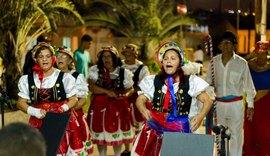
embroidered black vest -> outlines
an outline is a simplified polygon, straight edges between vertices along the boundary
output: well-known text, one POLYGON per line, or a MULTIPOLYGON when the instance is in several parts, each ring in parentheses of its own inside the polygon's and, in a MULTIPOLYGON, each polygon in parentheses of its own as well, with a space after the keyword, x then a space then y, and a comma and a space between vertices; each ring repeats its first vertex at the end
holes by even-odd
POLYGON ((72 75, 77 81, 77 77, 78 77, 80 73, 76 71, 72 73, 72 75))
MULTIPOLYGON (((185 76, 184 81, 184 83, 180 85, 180 87, 177 93, 175 93, 176 100, 177 104, 177 113, 180 115, 187 115, 189 114, 192 98, 188 93, 189 87, 189 76, 185 76)), ((154 83, 155 89, 154 93, 152 109, 161 112, 166 112, 163 110, 163 106, 165 95, 162 91, 162 84, 160 80, 160 76, 155 76, 154 83)), ((172 104, 170 101, 169 107, 167 112, 171 113, 173 112, 172 108, 172 104)))
POLYGON ((34 81, 33 74, 28 75, 28 79, 29 89, 30 99, 33 104, 39 104, 53 102, 62 101, 66 99, 66 94, 64 88, 63 82, 62 81, 64 73, 62 72, 60 72, 57 79, 55 84, 52 88, 44 89, 38 89, 35 84, 34 81))
POLYGON ((98 74, 98 80, 97 78, 96 85, 97 85, 103 88, 114 90, 124 91, 125 89, 123 84, 124 78, 124 68, 120 68, 119 75, 117 78, 110 80, 112 81, 111 84, 106 83, 104 76, 100 70, 98 74))
POLYGON ((139 75, 141 70, 144 66, 145 65, 141 64, 134 73, 133 80, 134 84, 133 85, 134 88, 138 87, 139 75))

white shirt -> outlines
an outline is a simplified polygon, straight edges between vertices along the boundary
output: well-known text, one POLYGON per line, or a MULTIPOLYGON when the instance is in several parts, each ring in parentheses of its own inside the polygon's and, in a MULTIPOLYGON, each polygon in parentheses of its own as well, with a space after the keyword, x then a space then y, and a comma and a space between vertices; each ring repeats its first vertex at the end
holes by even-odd
MULTIPOLYGON (((140 61, 138 60, 136 60, 135 64, 130 65, 126 64, 123 60, 122 63, 123 63, 122 67, 127 69, 129 70, 134 74, 136 71, 140 66, 140 65, 144 64, 140 61)), ((141 82, 142 79, 146 76, 150 75, 150 73, 147 66, 143 66, 139 74, 139 78, 138 83, 141 82)))
MULTIPOLYGON (((190 75, 189 82, 189 88, 188 93, 192 98, 191 106, 190 108, 190 112, 189 116, 193 116, 197 114, 198 113, 200 108, 199 103, 199 102, 196 98, 198 95, 204 91, 207 91, 209 88, 209 84, 205 81, 199 77, 198 77, 195 75, 190 75)), ((154 85, 154 81, 155 75, 148 75, 150 76, 146 76, 139 84, 141 91, 138 91, 138 94, 144 94, 148 99, 152 101, 154 96, 155 87, 154 85)), ((179 87, 179 83, 177 82, 173 84, 175 94, 178 91, 179 87)), ((165 95, 166 94, 167 88, 166 84, 165 86, 164 84, 162 87, 162 91, 165 95)))
MULTIPOLYGON (((227 63, 224 67, 222 60, 222 54, 217 55, 213 58, 214 66, 214 73, 215 82, 216 96, 218 97, 222 97, 231 95, 238 96, 243 96, 244 92, 248 93, 247 94, 246 101, 247 99, 248 107, 253 108, 254 106, 254 98, 256 93, 250 72, 248 66, 247 61, 242 58, 234 53, 232 57, 227 63)), ((210 61, 208 68, 208 72, 206 80, 209 84, 212 84, 211 69, 211 63, 210 61)))
MULTIPOLYGON (((68 73, 64 73, 62 81, 64 86, 64 89, 66 93, 66 98, 70 98, 72 96, 76 95, 78 91, 77 91, 75 83, 75 78, 71 75, 68 73)), ((29 93, 28 75, 23 75, 19 80, 18 86, 19 90, 18 96, 25 99, 30 100, 29 93)), ((47 77, 44 77, 42 81, 42 87, 43 89, 52 88, 55 84, 57 79, 60 72, 60 70, 55 68, 53 74, 47 77)), ((38 76, 38 74, 34 73, 34 82, 37 88, 40 88, 40 82, 38 76)))
MULTIPOLYGON (((88 88, 88 84, 85 79, 83 75, 84 74, 79 74, 76 80, 76 87, 78 91, 76 95, 78 98, 87 98, 89 89, 88 88)), ((75 70, 73 70, 69 72, 71 73, 69 74, 73 74, 75 71, 75 70)))
MULTIPOLYGON (((132 79, 133 75, 132 72, 126 69, 125 68, 124 75, 124 79, 123 84, 125 89, 130 89, 133 85, 134 83, 132 79)), ((95 65, 90 67, 89 73, 88 75, 89 79, 94 80, 96 82, 98 78, 98 74, 99 70, 97 66, 98 65, 95 65)), ((110 72, 110 77, 111 79, 115 79, 119 76, 120 68, 121 67, 116 67, 116 69, 112 72, 110 72)))

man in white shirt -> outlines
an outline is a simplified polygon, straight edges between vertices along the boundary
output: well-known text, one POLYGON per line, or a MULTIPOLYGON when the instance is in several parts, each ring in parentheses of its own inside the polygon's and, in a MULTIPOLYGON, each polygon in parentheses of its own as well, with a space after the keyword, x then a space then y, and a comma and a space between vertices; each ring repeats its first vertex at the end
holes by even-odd
POLYGON ((214 85, 216 93, 216 100, 217 104, 216 108, 217 118, 217 123, 228 127, 231 133, 230 150, 228 155, 235 156, 242 156, 242 132, 244 116, 244 107, 242 97, 245 91, 247 95, 246 99, 248 106, 247 112, 247 116, 248 120, 252 120, 253 116, 254 109, 253 103, 256 92, 253 83, 248 66, 247 62, 243 58, 236 54, 234 50, 235 50, 237 42, 236 38, 232 32, 226 31, 222 36, 218 47, 223 53, 214 57, 212 62, 208 65, 207 79, 206 81, 210 84, 214 85))

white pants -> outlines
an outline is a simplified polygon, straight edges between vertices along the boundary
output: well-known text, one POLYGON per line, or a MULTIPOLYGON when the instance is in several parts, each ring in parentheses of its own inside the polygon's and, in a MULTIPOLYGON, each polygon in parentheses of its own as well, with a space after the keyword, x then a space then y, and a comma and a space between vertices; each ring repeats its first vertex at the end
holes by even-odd
POLYGON ((241 100, 238 101, 226 103, 224 102, 217 102, 217 108, 216 106, 217 114, 217 123, 228 127, 231 134, 230 144, 229 151, 229 155, 232 156, 242 156, 242 148, 243 144, 242 139, 242 133, 244 117, 244 108, 243 101, 241 100))

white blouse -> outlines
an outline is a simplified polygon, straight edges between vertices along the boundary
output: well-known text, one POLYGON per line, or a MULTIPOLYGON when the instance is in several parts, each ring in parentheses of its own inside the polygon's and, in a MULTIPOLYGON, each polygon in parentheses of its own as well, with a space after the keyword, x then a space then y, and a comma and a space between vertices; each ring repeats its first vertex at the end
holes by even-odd
MULTIPOLYGON (((129 70, 134 74, 136 71, 140 66, 140 65, 144 64, 140 61, 136 60, 136 63, 131 65, 126 64, 124 61, 122 61, 123 65, 121 66, 129 70)), ((150 75, 150 73, 147 66, 145 64, 141 70, 139 74, 139 78, 138 83, 146 76, 150 75)))
MULTIPOLYGON (((211 89, 208 83, 199 77, 195 75, 190 75, 189 82, 189 88, 188 93, 192 98, 191 106, 190 108, 190 112, 189 116, 193 116, 197 114, 198 113, 201 106, 200 107, 200 103, 196 98, 197 96, 204 91, 205 91, 209 94, 207 90, 211 89)), ((144 94, 148 99, 152 101, 153 100, 154 94, 155 89, 154 82, 155 75, 149 75, 151 76, 146 76, 139 84, 141 91, 138 91, 138 94, 144 94)), ((175 94, 178 91, 179 87, 179 82, 177 82, 173 84, 175 94)), ((165 86, 164 84, 162 87, 162 91, 165 95, 166 94, 167 88, 166 84, 165 86)), ((209 95, 210 97, 214 95, 209 95)))
MULTIPOLYGON (((66 97, 69 98, 72 96, 76 95, 78 91, 77 90, 75 83, 75 78, 71 75, 68 73, 64 73, 62 81, 64 86, 64 89, 66 93, 66 97)), ((30 100, 29 93, 28 75, 23 75, 19 80, 18 86, 19 90, 18 96, 25 99, 30 100)), ((55 68, 53 74, 47 77, 44 77, 42 83, 42 87, 43 89, 52 88, 55 84, 57 79, 60 72, 60 70, 55 68)), ((38 76, 38 74, 34 73, 34 82, 36 87, 39 88, 40 88, 40 82, 38 76)))
MULTIPOLYGON (((76 80, 76 87, 78 91, 76 95, 78 98, 87 98, 89 90, 88 88, 88 84, 85 79, 83 75, 84 74, 79 74, 76 80)), ((75 71, 75 70, 73 70, 69 72, 71 73, 69 74, 73 74, 75 71)))
MULTIPOLYGON (((133 75, 132 72, 126 69, 125 68, 124 75, 124 79, 123 84, 125 89, 130 89, 133 85, 134 83, 132 79, 133 75)), ((95 66, 90 67, 89 74, 88 72, 89 76, 88 74, 89 79, 94 80, 96 82, 98 78, 98 74, 99 70, 97 66, 98 65, 93 65, 95 66)), ((119 75, 120 67, 116 67, 116 69, 112 72, 110 72, 110 78, 112 79, 116 79, 119 75)))

